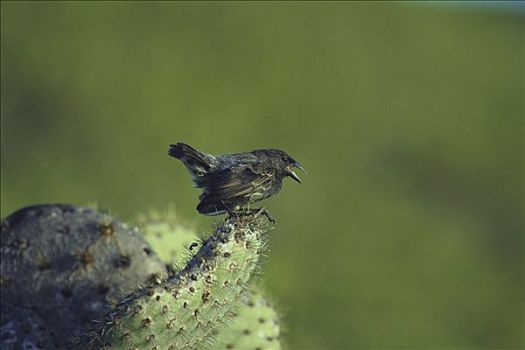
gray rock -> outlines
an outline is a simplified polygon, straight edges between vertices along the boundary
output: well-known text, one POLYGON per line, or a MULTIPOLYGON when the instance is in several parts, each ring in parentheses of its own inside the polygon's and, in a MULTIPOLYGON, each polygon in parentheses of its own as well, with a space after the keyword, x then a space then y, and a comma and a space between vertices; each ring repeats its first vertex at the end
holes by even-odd
POLYGON ((136 228, 129 227, 107 214, 100 213, 93 209, 61 204, 32 206, 20 210, 1 221, 0 267, 1 275, 1 349, 59 349, 68 348, 68 342, 88 328, 94 320, 100 319, 110 308, 110 301, 117 301, 150 280, 167 275, 165 266, 136 228))

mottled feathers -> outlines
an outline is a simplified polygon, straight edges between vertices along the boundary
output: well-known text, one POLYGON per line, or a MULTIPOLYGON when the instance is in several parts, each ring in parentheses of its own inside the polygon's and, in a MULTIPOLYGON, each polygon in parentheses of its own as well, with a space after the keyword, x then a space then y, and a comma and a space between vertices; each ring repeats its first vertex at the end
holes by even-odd
POLYGON ((197 209, 201 214, 212 215, 222 214, 227 211, 236 210, 243 206, 269 197, 279 192, 282 186, 283 177, 289 176, 300 183, 298 176, 293 172, 294 167, 303 170, 300 164, 283 151, 271 149, 256 150, 251 152, 228 154, 216 156, 202 152, 184 143, 170 144, 169 155, 182 161, 192 175, 196 187, 203 189, 197 209))

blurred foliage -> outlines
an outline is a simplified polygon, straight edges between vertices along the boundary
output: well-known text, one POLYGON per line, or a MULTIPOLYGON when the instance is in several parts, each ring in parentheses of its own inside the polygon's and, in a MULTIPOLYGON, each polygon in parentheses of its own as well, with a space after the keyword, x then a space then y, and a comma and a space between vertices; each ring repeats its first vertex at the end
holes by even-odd
POLYGON ((194 3, 2 2, 1 32, 1 213, 3 217, 21 206, 45 202, 98 203, 126 220, 142 210, 175 203, 181 216, 191 220, 204 231, 212 220, 194 212, 198 194, 182 165, 167 156, 168 143, 182 140, 211 153, 226 153, 264 147, 283 148, 300 161, 309 172, 300 186, 288 180, 282 193, 265 203, 279 223, 271 238, 272 251, 265 266, 266 286, 285 309, 286 341, 290 348, 411 348, 426 349, 523 348, 524 344, 524 78, 524 13, 426 6, 418 3, 314 2, 290 3, 194 3))

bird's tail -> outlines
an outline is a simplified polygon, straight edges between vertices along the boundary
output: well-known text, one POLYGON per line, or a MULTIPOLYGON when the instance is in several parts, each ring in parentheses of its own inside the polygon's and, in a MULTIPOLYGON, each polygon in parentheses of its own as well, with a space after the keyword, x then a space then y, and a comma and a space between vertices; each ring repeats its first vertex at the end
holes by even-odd
POLYGON ((204 153, 184 143, 179 143, 175 144, 171 144, 168 153, 170 156, 178 159, 182 161, 193 174, 198 167, 202 171, 207 171, 213 167, 215 159, 213 156, 204 153))

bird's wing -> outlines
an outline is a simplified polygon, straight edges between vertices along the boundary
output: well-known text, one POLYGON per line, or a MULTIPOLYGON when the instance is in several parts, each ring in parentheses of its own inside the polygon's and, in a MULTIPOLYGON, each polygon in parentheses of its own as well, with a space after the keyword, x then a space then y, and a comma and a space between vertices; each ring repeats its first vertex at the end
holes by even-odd
POLYGON ((241 169, 237 168, 230 168, 214 173, 209 174, 206 178, 206 183, 205 190, 202 197, 209 201, 222 200, 227 201, 232 198, 247 197, 251 199, 259 199, 264 197, 264 193, 271 184, 274 174, 270 171, 259 171, 255 170, 251 167, 245 167, 241 169))

